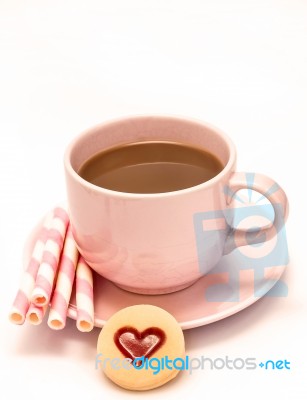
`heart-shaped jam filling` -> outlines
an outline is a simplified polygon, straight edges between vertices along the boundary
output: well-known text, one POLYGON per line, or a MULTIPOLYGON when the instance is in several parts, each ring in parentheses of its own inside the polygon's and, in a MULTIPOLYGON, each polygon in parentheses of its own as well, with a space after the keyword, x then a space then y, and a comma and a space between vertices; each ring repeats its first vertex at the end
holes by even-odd
POLYGON ((165 333, 161 329, 156 327, 152 327, 148 328, 142 332, 140 332, 134 327, 128 326, 121 328, 115 333, 114 337, 114 341, 116 345, 123 355, 134 360, 139 357, 149 358, 162 346, 165 341, 165 333))

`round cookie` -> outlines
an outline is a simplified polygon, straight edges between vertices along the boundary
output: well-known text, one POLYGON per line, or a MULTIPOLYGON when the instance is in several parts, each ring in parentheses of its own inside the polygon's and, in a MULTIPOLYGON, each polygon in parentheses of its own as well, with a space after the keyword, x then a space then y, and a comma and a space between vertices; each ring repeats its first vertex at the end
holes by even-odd
POLYGON ((99 335, 97 346, 96 367, 102 369, 109 379, 125 389, 134 390, 147 390, 155 388, 164 384, 175 377, 184 366, 185 349, 183 332, 173 316, 161 308, 150 305, 137 305, 121 309, 109 319, 99 335), (173 363, 176 358, 177 362, 173 363))

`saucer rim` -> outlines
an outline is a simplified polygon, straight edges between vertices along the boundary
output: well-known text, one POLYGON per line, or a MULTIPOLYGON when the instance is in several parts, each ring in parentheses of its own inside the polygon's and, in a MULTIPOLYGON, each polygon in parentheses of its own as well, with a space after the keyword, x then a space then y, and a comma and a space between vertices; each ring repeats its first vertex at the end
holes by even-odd
MULTIPOLYGON (((210 324, 221 320, 231 316, 247 308, 261 299, 271 290, 280 279, 284 273, 288 265, 280 266, 279 274, 272 280, 265 280, 266 284, 262 288, 262 295, 258 297, 251 295, 241 302, 234 303, 232 307, 229 307, 222 311, 202 317, 185 321, 178 322, 182 330, 187 330, 210 324)), ((44 218, 42 218, 33 226, 26 239, 23 250, 23 264, 25 269, 26 260, 29 258, 29 249, 31 246, 31 242, 33 242, 33 238, 38 232, 43 223, 44 218)), ((77 312, 76 305, 69 302, 67 313, 68 317, 74 320, 77 320, 77 312)), ((94 327, 101 328, 105 325, 107 321, 98 317, 95 313, 94 316, 94 327)), ((92 274, 97 274, 94 270, 92 274)), ((205 279, 205 276, 199 279, 205 279)), ((156 296, 164 296, 162 295, 153 295, 156 296)), ((176 291, 172 294, 175 295, 176 291)))

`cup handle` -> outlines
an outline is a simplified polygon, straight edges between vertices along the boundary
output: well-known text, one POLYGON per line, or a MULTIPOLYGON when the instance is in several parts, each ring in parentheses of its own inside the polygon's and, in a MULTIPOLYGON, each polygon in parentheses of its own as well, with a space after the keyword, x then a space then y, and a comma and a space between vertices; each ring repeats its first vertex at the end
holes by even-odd
POLYGON ((268 227, 263 227, 255 231, 249 231, 232 228, 231 229, 226 239, 224 250, 224 254, 228 254, 236 248, 241 246, 257 244, 269 240, 275 236, 284 225, 288 215, 288 200, 286 195, 282 188, 272 179, 264 175, 256 173, 250 173, 234 172, 228 183, 226 194, 227 198, 227 205, 229 205, 233 199, 237 191, 241 189, 250 189, 258 192, 264 196, 272 205, 275 214, 273 223, 268 227))

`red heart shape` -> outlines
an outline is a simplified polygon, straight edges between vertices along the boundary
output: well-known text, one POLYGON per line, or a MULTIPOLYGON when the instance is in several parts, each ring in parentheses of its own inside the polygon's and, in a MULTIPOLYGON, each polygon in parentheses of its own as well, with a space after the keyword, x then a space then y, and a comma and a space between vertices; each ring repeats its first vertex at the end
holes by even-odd
POLYGON ((114 341, 121 353, 128 358, 130 358, 134 361, 136 358, 141 357, 149 358, 153 354, 162 346, 165 340, 165 333, 161 329, 156 327, 152 327, 148 328, 142 332, 140 332, 135 328, 128 326, 121 328, 115 333, 114 337, 114 341))

